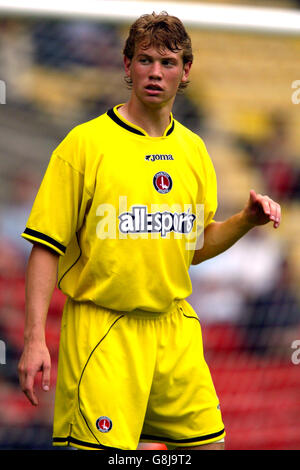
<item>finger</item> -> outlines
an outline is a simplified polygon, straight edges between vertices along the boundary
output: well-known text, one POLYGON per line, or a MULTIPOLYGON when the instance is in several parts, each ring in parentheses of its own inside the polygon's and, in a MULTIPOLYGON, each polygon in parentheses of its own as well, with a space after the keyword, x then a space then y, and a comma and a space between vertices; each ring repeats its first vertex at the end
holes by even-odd
POLYGON ((270 220, 275 221, 276 219, 276 207, 275 203, 271 200, 269 200, 270 214, 270 220))
POLYGON ((46 364, 45 366, 44 364, 42 375, 42 387, 44 391, 48 391, 50 388, 50 382, 51 368, 50 364, 46 364))
POLYGON ((256 190, 251 189, 253 190, 250 190, 250 200, 253 204, 254 203, 257 201, 258 196, 255 191, 256 190))
POLYGON ((20 362, 18 369, 19 381, 21 389, 25 394, 26 384, 26 373, 24 369, 22 364, 20 362))
POLYGON ((28 399, 31 403, 32 405, 37 406, 38 404, 38 400, 35 393, 34 388, 34 376, 31 372, 27 373, 24 384, 24 386, 22 389, 28 399))
POLYGON ((259 198, 258 201, 260 203, 265 214, 270 216, 271 215, 271 211, 270 204, 268 198, 262 196, 262 197, 259 198))
POLYGON ((276 212, 275 217, 274 228, 278 228, 280 224, 281 220, 281 208, 279 204, 276 204, 276 208, 275 210, 276 212))
POLYGON ((270 220, 272 220, 274 222, 273 227, 277 229, 280 223, 281 215, 281 210, 280 205, 268 197, 267 198, 269 202, 270 210, 270 220))
POLYGON ((280 225, 281 221, 281 207, 278 203, 278 218, 277 222, 278 226, 280 225))

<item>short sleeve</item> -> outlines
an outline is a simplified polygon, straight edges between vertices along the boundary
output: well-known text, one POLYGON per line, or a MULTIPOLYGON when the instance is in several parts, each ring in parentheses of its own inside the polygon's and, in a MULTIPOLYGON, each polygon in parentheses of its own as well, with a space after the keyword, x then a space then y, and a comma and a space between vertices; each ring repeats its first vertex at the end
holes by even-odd
POLYGON ((76 231, 78 230, 80 222, 80 211, 84 197, 83 179, 83 174, 79 171, 73 168, 70 163, 66 161, 55 153, 51 157, 50 161, 35 199, 24 231, 21 236, 31 242, 38 242, 50 248, 59 254, 64 255, 67 247, 76 231))

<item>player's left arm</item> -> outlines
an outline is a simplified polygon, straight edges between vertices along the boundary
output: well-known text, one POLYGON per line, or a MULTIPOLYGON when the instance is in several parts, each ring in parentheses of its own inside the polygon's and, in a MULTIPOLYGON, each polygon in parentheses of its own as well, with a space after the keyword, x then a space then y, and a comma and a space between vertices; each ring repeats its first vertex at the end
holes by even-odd
POLYGON ((275 229, 279 227, 281 219, 281 206, 266 195, 257 194, 254 190, 251 190, 247 203, 241 212, 234 215, 228 219, 222 222, 213 222, 207 226, 204 232, 204 240, 203 247, 195 252, 192 262, 192 264, 198 264, 225 251, 233 245, 250 230, 255 227, 272 222, 275 229))

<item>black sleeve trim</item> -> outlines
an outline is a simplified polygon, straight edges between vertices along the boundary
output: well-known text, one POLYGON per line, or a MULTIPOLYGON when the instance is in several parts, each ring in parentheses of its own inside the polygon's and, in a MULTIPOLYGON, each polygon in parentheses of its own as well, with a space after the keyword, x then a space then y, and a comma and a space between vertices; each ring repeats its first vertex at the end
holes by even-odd
POLYGON ((23 233, 26 235, 33 237, 42 241, 46 242, 52 245, 64 253, 66 252, 66 247, 51 237, 40 232, 26 227, 23 233))

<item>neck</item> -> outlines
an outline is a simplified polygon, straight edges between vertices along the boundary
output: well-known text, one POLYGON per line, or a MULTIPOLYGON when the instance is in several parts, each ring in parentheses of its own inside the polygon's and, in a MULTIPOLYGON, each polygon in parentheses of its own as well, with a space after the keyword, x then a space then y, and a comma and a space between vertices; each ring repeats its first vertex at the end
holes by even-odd
POLYGON ((146 105, 138 100, 131 99, 126 103, 118 110, 121 115, 126 119, 132 123, 140 127, 146 131, 148 135, 155 137, 159 137, 163 135, 170 122, 170 115, 173 103, 168 104, 161 107, 151 107, 146 105))

